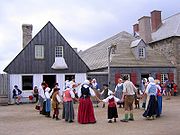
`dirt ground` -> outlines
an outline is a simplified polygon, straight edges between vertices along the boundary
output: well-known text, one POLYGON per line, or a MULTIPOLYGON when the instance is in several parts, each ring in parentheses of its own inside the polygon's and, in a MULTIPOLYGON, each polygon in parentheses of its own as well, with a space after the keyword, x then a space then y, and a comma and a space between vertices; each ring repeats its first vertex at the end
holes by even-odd
MULTIPOLYGON (((143 109, 134 110, 135 120, 127 123, 119 122, 123 117, 123 109, 118 108, 119 116, 117 123, 107 123, 107 116, 106 111, 107 113, 107 108, 95 108, 95 112, 97 123, 95 124, 90 124, 82 125, 77 123, 77 116, 74 123, 67 123, 63 120, 56 121, 51 118, 46 118, 38 113, 34 108, 35 104, 14 105, 4 106, 0 106, 0 135, 81 135, 85 134, 92 135, 180 135, 180 127, 179 129, 180 121, 180 97, 174 97, 170 100, 163 100, 163 113, 162 117, 155 120, 147 120, 142 117, 143 109)), ((77 105, 75 105, 75 110, 77 114, 77 105)), ((62 110, 59 111, 62 113, 62 110)))

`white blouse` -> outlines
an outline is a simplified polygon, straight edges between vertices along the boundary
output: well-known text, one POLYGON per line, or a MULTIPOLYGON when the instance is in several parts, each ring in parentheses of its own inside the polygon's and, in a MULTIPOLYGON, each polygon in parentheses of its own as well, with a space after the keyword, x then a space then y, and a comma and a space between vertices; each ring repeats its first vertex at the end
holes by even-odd
POLYGON ((102 101, 107 103, 110 99, 114 98, 114 100, 116 103, 121 101, 119 100, 121 99, 114 97, 116 96, 111 95, 107 97, 107 98, 102 100, 102 101))
MULTIPOLYGON (((93 89, 92 88, 87 85, 83 85, 83 87, 88 88, 89 87, 89 91, 91 96, 96 96, 96 95, 93 89)), ((82 94, 81 91, 81 87, 78 91, 78 97, 80 98, 82 94)))

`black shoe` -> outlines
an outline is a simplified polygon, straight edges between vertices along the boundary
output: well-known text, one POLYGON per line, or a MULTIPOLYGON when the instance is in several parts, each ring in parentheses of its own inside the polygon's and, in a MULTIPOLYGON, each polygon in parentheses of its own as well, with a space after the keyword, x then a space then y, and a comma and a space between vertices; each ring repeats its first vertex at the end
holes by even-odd
POLYGON ((60 120, 57 116, 56 119, 56 120, 60 120))
POLYGON ((134 119, 133 118, 129 118, 129 121, 134 121, 134 119))
POLYGON ((69 123, 73 123, 75 121, 71 120, 70 119, 69 123))
POLYGON ((116 119, 114 119, 115 124, 116 123, 116 119))
POLYGON ((123 119, 119 121, 123 122, 127 122, 129 121, 125 119, 123 119))
POLYGON ((112 123, 112 120, 109 120, 108 123, 112 123))
POLYGON ((53 114, 53 120, 55 118, 55 114, 53 114))

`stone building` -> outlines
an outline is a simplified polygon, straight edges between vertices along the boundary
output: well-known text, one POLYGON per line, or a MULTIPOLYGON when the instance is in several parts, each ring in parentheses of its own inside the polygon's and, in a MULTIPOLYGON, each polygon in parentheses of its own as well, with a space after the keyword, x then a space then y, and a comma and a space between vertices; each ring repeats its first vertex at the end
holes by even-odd
POLYGON ((165 19, 162 19, 161 15, 161 11, 155 10, 151 12, 150 16, 145 16, 141 17, 138 21, 138 23, 134 24, 133 27, 134 35, 138 35, 150 46, 155 50, 153 51, 158 51, 159 53, 160 54, 170 61, 175 66, 177 70, 176 74, 174 74, 175 82, 178 83, 179 89, 180 87, 180 41, 180 13, 175 14, 165 19))

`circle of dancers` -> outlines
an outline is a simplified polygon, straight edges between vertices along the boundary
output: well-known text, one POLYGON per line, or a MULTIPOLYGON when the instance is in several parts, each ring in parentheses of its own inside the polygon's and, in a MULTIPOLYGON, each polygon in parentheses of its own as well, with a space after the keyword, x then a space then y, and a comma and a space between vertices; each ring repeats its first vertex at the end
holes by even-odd
MULTIPOLYGON (((165 83, 162 88, 160 81, 156 80, 152 77, 147 78, 149 79, 144 78, 141 85, 140 90, 138 85, 135 86, 129 79, 128 76, 124 76, 118 79, 118 82, 113 91, 109 89, 107 84, 103 84, 103 88, 104 89, 100 90, 99 85, 95 79, 91 79, 89 78, 82 83, 76 83, 74 79, 72 81, 66 80, 65 83, 65 87, 61 91, 57 82, 51 90, 45 82, 42 83, 37 92, 37 86, 35 87, 36 91, 35 96, 36 94, 36 100, 37 104, 35 108, 38 110, 40 114, 45 115, 45 117, 50 118, 57 120, 60 120, 59 114, 60 106, 62 106, 62 117, 65 121, 70 123, 74 122, 75 118, 74 104, 78 104, 77 121, 81 124, 96 123, 96 120, 94 112, 94 105, 99 108, 99 103, 102 102, 102 108, 104 108, 106 104, 108 104, 107 109, 107 118, 109 123, 117 122, 118 115, 117 106, 120 108, 124 108, 124 118, 119 121, 124 122, 135 121, 133 111, 135 104, 135 109, 140 109, 140 101, 138 100, 143 100, 142 107, 145 110, 142 116, 149 120, 153 120, 160 117, 162 112, 162 97, 165 92, 169 92, 169 81, 165 81, 165 83), (53 113, 51 116, 51 112, 53 113)), ((177 89, 177 84, 176 86, 174 82, 173 87, 177 89)), ((171 98, 167 95, 167 101, 171 98)))

